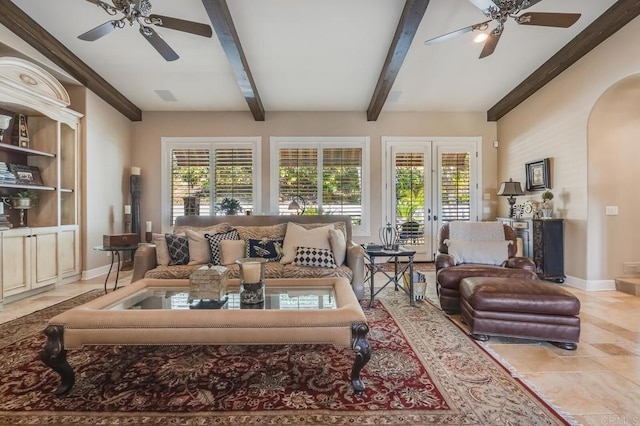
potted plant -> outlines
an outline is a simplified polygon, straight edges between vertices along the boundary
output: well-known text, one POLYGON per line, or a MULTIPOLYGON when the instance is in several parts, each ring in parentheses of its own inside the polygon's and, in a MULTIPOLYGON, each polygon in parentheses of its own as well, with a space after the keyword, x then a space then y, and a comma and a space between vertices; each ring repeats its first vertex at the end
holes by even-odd
POLYGON ((237 199, 224 197, 219 204, 219 210, 224 212, 224 214, 229 215, 236 215, 241 209, 240 203, 237 199))
POLYGON ((9 202, 4 203, 8 205, 15 209, 25 208, 29 208, 36 204, 38 198, 37 194, 29 190, 25 190, 14 194, 8 197, 9 202))
POLYGON ((553 193, 551 191, 547 190, 543 192, 541 197, 542 199, 542 204, 543 206, 542 211, 543 217, 549 218, 552 217, 552 206, 551 201, 554 197, 553 193))

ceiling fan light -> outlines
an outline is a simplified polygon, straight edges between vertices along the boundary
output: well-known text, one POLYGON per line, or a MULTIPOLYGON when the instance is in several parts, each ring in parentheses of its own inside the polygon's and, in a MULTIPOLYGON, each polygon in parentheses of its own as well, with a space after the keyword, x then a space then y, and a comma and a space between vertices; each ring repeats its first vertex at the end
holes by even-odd
POLYGON ((477 43, 481 43, 485 41, 488 37, 489 36, 485 33, 480 33, 474 37, 474 42, 477 43))

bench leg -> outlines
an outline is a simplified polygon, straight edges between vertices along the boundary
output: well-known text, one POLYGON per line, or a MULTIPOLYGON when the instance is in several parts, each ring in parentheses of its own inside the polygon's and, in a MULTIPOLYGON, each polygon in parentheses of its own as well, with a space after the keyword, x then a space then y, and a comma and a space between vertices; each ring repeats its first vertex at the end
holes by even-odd
POLYGON ((490 339, 488 335, 482 334, 471 334, 471 337, 476 340, 484 342, 489 340, 490 339))
POLYGON ((75 382, 75 375, 72 368, 68 363, 66 357, 66 349, 64 349, 64 341, 63 337, 64 329, 62 326, 49 326, 43 331, 47 338, 47 342, 40 354, 41 361, 58 373, 61 377, 61 383, 58 388, 53 393, 59 395, 65 394, 71 389, 75 382))
POLYGON ((570 350, 572 351, 577 349, 577 345, 576 343, 568 342, 558 342, 550 341, 548 342, 555 346, 565 350, 570 350))
POLYGON ((352 326, 352 348, 356 354, 354 363, 352 368, 351 375, 352 386, 357 393, 364 392, 365 387, 360 377, 360 370, 366 365, 370 358, 371 354, 371 348, 366 336, 369 330, 367 324, 363 323, 354 323, 352 326))

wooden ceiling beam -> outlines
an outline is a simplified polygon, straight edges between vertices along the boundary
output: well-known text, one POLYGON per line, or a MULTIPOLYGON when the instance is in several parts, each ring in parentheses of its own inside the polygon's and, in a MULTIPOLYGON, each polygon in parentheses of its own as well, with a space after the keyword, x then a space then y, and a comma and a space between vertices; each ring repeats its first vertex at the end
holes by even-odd
POLYGON ((414 37, 426 11, 430 0, 406 0, 405 5, 393 38, 371 100, 367 112, 367 121, 376 121, 384 105, 395 80, 399 72, 414 37))
POLYGON ((486 112, 488 121, 497 121, 579 60, 597 46, 619 30, 636 17, 640 15, 640 2, 636 0, 619 0, 553 56, 486 112))
POLYGON ((129 119, 133 121, 142 121, 142 111, 87 65, 32 19, 10 0, 0 0, 0 23, 6 27, 46 57, 71 75, 82 84, 129 119))
POLYGON ((247 103, 255 121, 265 121, 265 112, 247 61, 244 53, 227 4, 225 0, 202 0, 203 4, 212 24, 233 71, 238 85, 247 103))

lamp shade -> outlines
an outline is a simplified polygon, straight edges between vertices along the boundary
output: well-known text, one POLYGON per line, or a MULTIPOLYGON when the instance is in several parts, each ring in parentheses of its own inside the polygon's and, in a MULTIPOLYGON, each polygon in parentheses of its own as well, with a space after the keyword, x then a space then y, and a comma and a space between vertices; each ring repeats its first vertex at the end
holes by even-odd
POLYGON ((520 182, 515 182, 511 179, 507 182, 502 182, 498 191, 496 195, 503 196, 515 196, 524 195, 520 182))

